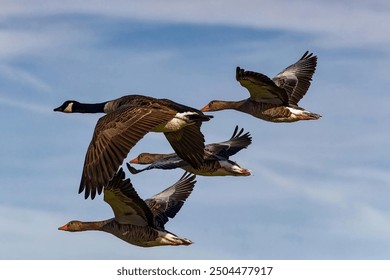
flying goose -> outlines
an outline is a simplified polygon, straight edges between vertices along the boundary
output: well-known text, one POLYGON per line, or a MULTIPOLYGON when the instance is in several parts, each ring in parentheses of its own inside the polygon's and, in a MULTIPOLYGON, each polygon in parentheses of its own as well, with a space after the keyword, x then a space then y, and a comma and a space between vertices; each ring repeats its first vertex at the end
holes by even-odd
POLYGON ((201 111, 175 102, 168 99, 160 99, 139 95, 127 95, 114 100, 92 104, 81 103, 73 100, 66 101, 59 107, 53 110, 66 113, 106 113, 106 115, 100 118, 97 123, 89 146, 86 153, 79 190, 79 194, 84 191, 86 200, 90 194, 93 200, 96 193, 101 194, 103 188, 113 176, 133 146, 149 131, 158 132, 163 132, 174 150, 177 154, 195 168, 199 167, 203 164, 204 142, 204 137, 200 130, 201 122, 210 120, 212 116, 204 115, 201 111))
POLYGON ((243 128, 238 132, 238 126, 236 126, 232 136, 229 140, 222 142, 209 144, 205 146, 204 153, 204 163, 198 168, 194 168, 174 153, 168 154, 162 154, 142 153, 129 162, 136 164, 151 164, 145 168, 138 170, 127 163, 127 167, 131 173, 136 174, 146 170, 157 169, 168 169, 181 168, 188 172, 198 175, 207 176, 250 176, 250 171, 241 167, 236 163, 230 160, 229 157, 235 154, 242 149, 245 148, 251 144, 251 137, 248 131, 243 135, 243 128))
POLYGON ((57 229, 61 230, 75 232, 93 230, 108 232, 128 243, 138 246, 147 247, 169 245, 191 245, 192 241, 177 236, 169 231, 165 230, 164 226, 169 219, 175 216, 193 190, 195 183, 195 175, 185 174, 173 185, 163 191, 144 201, 138 195, 129 179, 125 179, 125 174, 121 167, 104 189, 104 201, 110 205, 114 213, 115 217, 107 220, 91 222, 71 221, 57 229))
POLYGON ((236 68, 236 80, 250 92, 250 98, 239 101, 227 101, 213 100, 200 110, 204 112, 217 111, 227 109, 231 109, 243 112, 264 120, 272 122, 293 122, 301 120, 316 120, 320 118, 320 115, 310 112, 298 106, 298 102, 306 93, 310 85, 317 63, 317 57, 311 53, 305 52, 303 56, 295 63, 291 65, 275 76, 272 80, 263 74, 245 70, 239 67, 236 68))

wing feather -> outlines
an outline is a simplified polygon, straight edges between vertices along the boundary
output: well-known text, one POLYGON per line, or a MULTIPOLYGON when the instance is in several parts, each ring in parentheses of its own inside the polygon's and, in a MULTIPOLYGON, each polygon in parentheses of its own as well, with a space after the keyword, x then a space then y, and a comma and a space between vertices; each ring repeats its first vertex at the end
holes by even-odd
POLYGON ((107 185, 104 190, 104 201, 110 205, 114 213, 116 221, 121 224, 131 224, 141 226, 146 226, 148 225, 154 227, 154 218, 151 211, 145 202, 139 196, 131 183, 130 179, 125 179, 125 174, 122 168, 120 168, 107 185))
POLYGON ((92 199, 95 197, 96 193, 100 194, 103 188, 109 181, 122 163, 133 146, 147 133, 162 122, 166 122, 171 119, 174 115, 172 111, 153 108, 143 108, 126 106, 114 111, 100 118, 97 124, 90 144, 87 150, 79 189, 79 193, 85 191, 85 199, 90 195, 92 199))
POLYGON ((196 176, 189 173, 184 173, 184 175, 173 185, 159 193, 146 200, 145 201, 148 206, 153 214, 155 219, 156 226, 163 228, 166 222, 171 218, 175 217, 175 216, 181 208, 186 200, 193 190, 196 182, 195 180, 196 176))
POLYGON ((312 77, 316 69, 317 61, 317 57, 307 51, 306 51, 300 59, 295 63, 289 66, 279 73, 272 79, 278 87, 282 88, 286 90, 289 96, 289 103, 293 105, 297 105, 300 100, 306 93, 311 83, 312 77))
POLYGON ((177 131, 164 133, 167 139, 178 156, 187 162, 195 168, 199 168, 202 164, 204 160, 204 137, 200 129, 201 123, 196 123, 191 125, 186 126, 181 129, 177 131))
POLYGON ((251 137, 249 132, 243 133, 244 131, 242 127, 238 132, 238 126, 236 126, 232 136, 229 140, 217 143, 208 144, 204 147, 207 154, 213 155, 217 155, 227 159, 231 156, 250 145, 252 141, 252 137, 251 137))
POLYGON ((288 96, 285 90, 277 86, 270 78, 263 74, 251 71, 246 71, 237 66, 236 71, 236 80, 244 87, 249 91, 251 100, 258 102, 277 105, 282 105, 288 103, 288 96))

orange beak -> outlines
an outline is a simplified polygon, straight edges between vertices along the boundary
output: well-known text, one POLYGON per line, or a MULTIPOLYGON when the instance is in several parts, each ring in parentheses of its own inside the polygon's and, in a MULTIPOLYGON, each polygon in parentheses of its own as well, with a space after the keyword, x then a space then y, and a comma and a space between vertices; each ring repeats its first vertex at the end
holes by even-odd
POLYGON ((209 106, 207 105, 203 107, 200 111, 204 112, 208 112, 209 110, 209 106))
POLYGON ((138 162, 138 157, 133 159, 129 162, 131 163, 133 163, 137 164, 138 162))
POLYGON ((67 231, 68 229, 68 227, 66 223, 65 225, 58 228, 58 230, 62 230, 67 231))
POLYGON ((243 169, 242 172, 243 175, 247 176, 251 175, 251 172, 247 169, 243 169))

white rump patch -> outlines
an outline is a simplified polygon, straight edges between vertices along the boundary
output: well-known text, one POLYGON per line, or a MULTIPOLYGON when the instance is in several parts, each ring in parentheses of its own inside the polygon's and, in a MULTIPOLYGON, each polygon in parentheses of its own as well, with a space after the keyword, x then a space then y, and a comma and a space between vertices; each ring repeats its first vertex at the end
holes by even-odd
POLYGON ((182 128, 190 124, 188 116, 191 115, 195 115, 198 113, 192 112, 185 112, 183 113, 177 113, 174 118, 166 123, 163 129, 163 132, 167 132, 180 130, 182 128))
POLYGON ((188 117, 186 116, 193 115, 197 115, 197 113, 196 112, 192 112, 188 111, 188 112, 181 113, 177 113, 175 116, 175 118, 177 118, 183 120, 188 120, 188 117))

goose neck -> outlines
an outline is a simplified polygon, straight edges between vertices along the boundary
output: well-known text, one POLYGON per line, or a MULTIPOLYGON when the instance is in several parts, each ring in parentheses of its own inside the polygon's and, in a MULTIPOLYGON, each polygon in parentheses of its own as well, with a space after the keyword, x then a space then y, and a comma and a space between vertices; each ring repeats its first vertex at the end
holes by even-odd
POLYGON ((74 112, 85 113, 106 113, 105 106, 107 102, 102 102, 104 103, 92 103, 94 104, 86 103, 80 103, 76 104, 76 102, 73 106, 73 110, 74 112))

